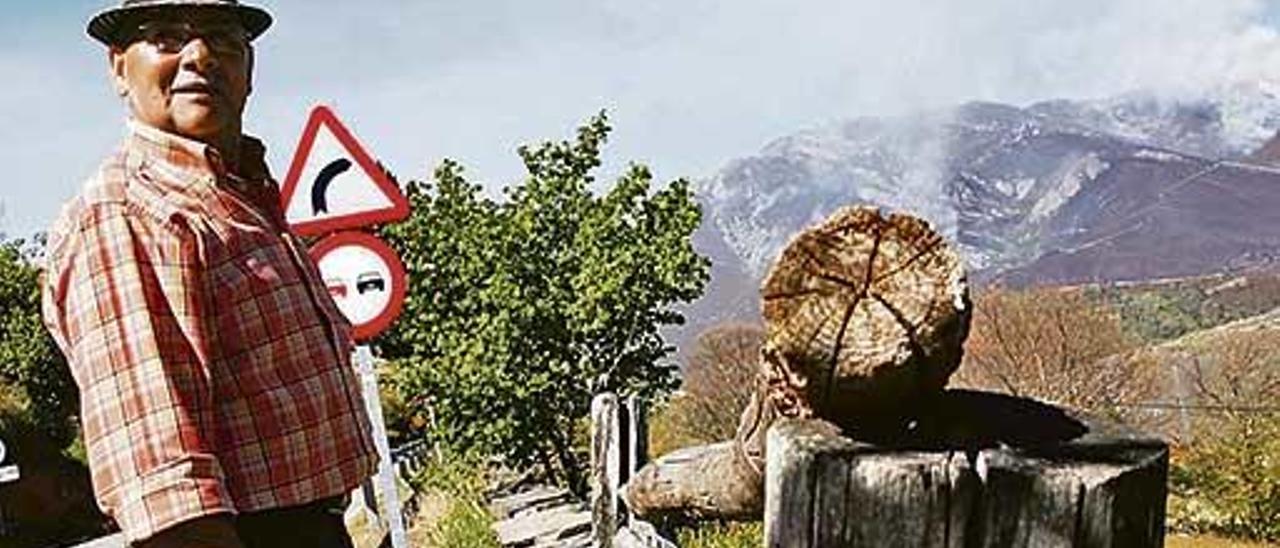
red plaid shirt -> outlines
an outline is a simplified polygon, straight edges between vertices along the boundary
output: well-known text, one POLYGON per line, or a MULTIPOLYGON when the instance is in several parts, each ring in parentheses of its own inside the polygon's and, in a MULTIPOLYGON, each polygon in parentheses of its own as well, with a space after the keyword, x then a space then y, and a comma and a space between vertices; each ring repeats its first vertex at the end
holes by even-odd
POLYGON ((102 165, 77 198, 66 205, 49 233, 44 303, 44 319, 67 358, 80 390, 83 431, 97 501, 132 540, 139 540, 180 522, 205 515, 297 505, 347 492, 373 472, 377 459, 357 379, 349 363, 349 326, 330 298, 301 241, 286 231, 275 185, 267 173, 260 142, 245 137, 243 179, 225 172, 213 148, 133 122, 125 145, 102 165))

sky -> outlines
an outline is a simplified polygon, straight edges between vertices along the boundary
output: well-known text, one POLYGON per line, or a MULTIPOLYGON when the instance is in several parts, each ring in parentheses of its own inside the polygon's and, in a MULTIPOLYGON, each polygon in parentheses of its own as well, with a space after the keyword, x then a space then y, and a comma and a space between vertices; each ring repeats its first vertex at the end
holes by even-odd
MULTIPOLYGON (((705 178, 732 159, 752 154, 775 138, 836 120, 869 115, 887 115, 981 99, 1022 105, 1042 99, 1100 97, 1141 89, 1177 98, 1238 81, 1280 81, 1280 0, 595 0, 417 0, 245 0, 270 10, 277 22, 257 43, 257 65, 245 128, 268 142, 268 165, 283 179, 310 108, 328 104, 368 149, 402 179, 425 179, 443 158, 455 159, 493 194, 520 180, 523 170, 515 150, 520 144, 566 138, 593 113, 606 109, 614 127, 600 175, 606 182, 632 161, 649 165, 660 180, 705 178)), ((45 229, 58 210, 121 138, 126 109, 110 90, 104 49, 83 33, 89 16, 112 3, 108 0, 10 1, 0 22, 0 121, 0 161, 8 176, 0 185, 0 233, 22 237, 45 229)))

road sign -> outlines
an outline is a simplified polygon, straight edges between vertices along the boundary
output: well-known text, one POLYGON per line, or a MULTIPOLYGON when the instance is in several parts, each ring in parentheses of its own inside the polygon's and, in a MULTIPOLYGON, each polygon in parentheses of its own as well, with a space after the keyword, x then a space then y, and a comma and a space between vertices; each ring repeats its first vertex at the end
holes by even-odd
POLYGON ((296 234, 311 236, 341 230, 401 220, 409 215, 409 204, 395 183, 371 157, 329 108, 319 105, 312 110, 282 188, 281 199, 287 222, 296 234))
POLYGON ((341 311, 353 325, 353 337, 358 341, 368 340, 387 328, 400 313, 406 293, 406 278, 403 265, 394 251, 382 241, 367 233, 350 231, 334 234, 319 241, 310 251, 311 258, 317 265, 327 289, 341 311))

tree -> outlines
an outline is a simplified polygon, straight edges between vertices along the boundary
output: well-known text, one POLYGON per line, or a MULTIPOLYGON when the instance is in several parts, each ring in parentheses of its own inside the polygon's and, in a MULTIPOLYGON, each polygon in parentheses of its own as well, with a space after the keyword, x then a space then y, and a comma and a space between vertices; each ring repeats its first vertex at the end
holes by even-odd
POLYGON ((1179 438, 1170 471, 1170 522, 1180 530, 1212 532, 1267 541, 1280 540, 1280 459, 1275 458, 1280 452, 1280 339, 1277 335, 1274 315, 1268 315, 1193 334, 1177 342, 1174 353, 1146 353, 1143 359, 1164 361, 1187 389, 1193 405, 1177 411, 1184 413, 1193 412, 1194 435, 1179 438))
POLYGON ((964 359, 955 379, 958 384, 1005 391, 1014 395, 1041 398, 1086 411, 1117 415, 1123 410, 1116 405, 1144 401, 1153 391, 1153 371, 1138 360, 1129 360, 1127 354, 1136 344, 1125 332, 1117 314, 1105 305, 1091 301, 1075 289, 1040 289, 1017 292, 992 287, 979 293, 976 299, 972 331, 966 345, 964 359))
MULTIPOLYGON (((751 324, 727 323, 712 327, 699 335, 687 359, 680 391, 652 421, 652 429, 667 428, 671 437, 680 442, 680 446, 710 443, 732 439, 735 435, 739 419, 756 389, 759 366, 759 351, 766 335, 762 326, 751 324)), ((669 450, 680 447, 665 447, 669 450)))
POLYGON ((660 337, 659 328, 684 322, 674 306, 698 297, 708 277, 708 261, 693 250, 691 236, 702 216, 686 181, 677 180, 656 191, 648 168, 633 164, 602 196, 591 192, 602 146, 610 129, 602 113, 578 130, 576 140, 519 149, 529 175, 524 183, 508 189, 502 204, 484 197, 478 185, 467 182, 459 165, 447 161, 435 171, 435 186, 411 181, 406 190, 414 211, 407 221, 384 229, 387 237, 402 255, 410 278, 410 294, 399 324, 381 340, 385 356, 398 362, 397 382, 412 410, 434 413, 433 438, 456 448, 503 455, 518 465, 537 463, 575 489, 584 486, 584 456, 574 449, 575 432, 588 414, 592 392, 607 390, 651 396, 673 388, 675 367, 666 359, 673 349, 660 337))
POLYGON ((57 449, 65 448, 77 436, 76 417, 78 413, 78 393, 63 356, 42 323, 40 306, 39 271, 34 265, 35 249, 26 247, 21 240, 0 243, 0 382, 20 390, 7 399, 16 409, 0 427, 4 434, 15 435, 17 429, 33 429, 32 434, 43 437, 57 449))

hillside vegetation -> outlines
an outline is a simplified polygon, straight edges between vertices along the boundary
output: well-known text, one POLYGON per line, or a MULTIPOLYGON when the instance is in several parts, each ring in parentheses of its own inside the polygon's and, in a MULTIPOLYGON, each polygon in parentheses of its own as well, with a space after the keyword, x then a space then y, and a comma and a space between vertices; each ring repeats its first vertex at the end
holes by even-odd
MULTIPOLYGON (((1168 524, 1170 534, 1215 535, 1219 538, 1264 542, 1280 541, 1280 422, 1280 283, 1275 276, 1256 275, 1249 277, 1213 277, 1126 286, 1023 289, 983 288, 974 294, 975 314, 964 361, 952 382, 953 386, 973 387, 1048 400, 1159 433, 1172 443, 1168 524)), ((656 456, 684 446, 721 441, 733 432, 741 406, 753 388, 754 354, 763 337, 758 327, 723 324, 704 332, 689 355, 680 392, 656 412, 651 424, 651 453, 656 456)), ((689 537, 713 540, 733 537, 714 525, 689 537)))

